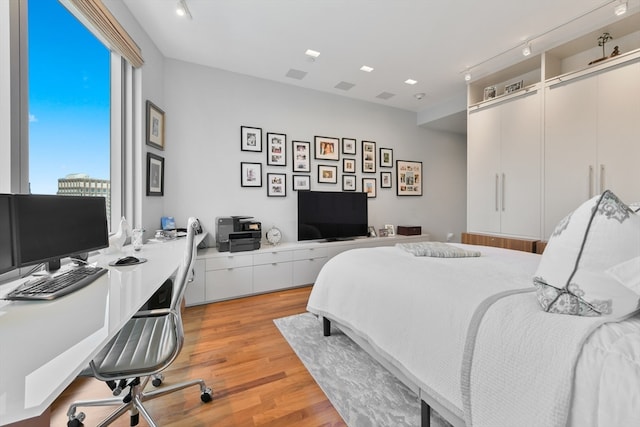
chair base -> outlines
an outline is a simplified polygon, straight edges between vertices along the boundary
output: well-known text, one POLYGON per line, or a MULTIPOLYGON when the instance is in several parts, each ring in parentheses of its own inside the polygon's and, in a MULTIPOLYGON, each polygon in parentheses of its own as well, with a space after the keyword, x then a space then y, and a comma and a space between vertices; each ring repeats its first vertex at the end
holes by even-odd
POLYGON ((201 379, 184 382, 154 390, 145 392, 144 389, 150 378, 146 377, 143 382, 131 386, 130 400, 125 401, 120 397, 97 400, 89 400, 74 402, 69 408, 67 414, 69 420, 67 424, 70 427, 81 427, 86 416, 81 412, 76 414, 77 407, 119 406, 116 410, 96 426, 100 427, 108 426, 121 416, 127 411, 130 411, 131 417, 131 427, 138 424, 139 413, 146 420, 150 427, 158 427, 143 404, 143 402, 192 386, 200 386, 201 400, 206 403, 212 401, 212 391, 201 379))

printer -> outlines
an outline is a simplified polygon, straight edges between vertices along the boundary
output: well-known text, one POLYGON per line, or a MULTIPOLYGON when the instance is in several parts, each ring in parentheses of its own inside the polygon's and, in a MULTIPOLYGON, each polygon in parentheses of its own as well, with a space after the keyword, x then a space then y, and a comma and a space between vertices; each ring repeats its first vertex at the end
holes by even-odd
POLYGON ((219 252, 232 252, 249 251, 259 249, 262 235, 261 227, 261 223, 248 216, 231 216, 227 217, 220 217, 216 218, 216 246, 219 252))

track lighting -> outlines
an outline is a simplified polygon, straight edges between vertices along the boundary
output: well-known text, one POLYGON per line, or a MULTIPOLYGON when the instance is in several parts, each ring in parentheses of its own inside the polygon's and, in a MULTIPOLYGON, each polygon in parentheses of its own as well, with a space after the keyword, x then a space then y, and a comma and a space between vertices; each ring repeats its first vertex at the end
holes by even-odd
POLYGON ((471 76, 472 77, 470 72, 466 72, 464 76, 465 81, 469 82, 471 80, 471 76))
POLYGON ((530 55, 531 53, 531 47, 530 43, 527 42, 523 48, 522 51, 522 55, 526 57, 530 55))
POLYGON ((614 11, 615 15, 618 16, 624 15, 627 11, 628 5, 627 1, 622 1, 622 0, 615 6, 614 11))
POLYGON ((186 2, 186 0, 179 0, 176 7, 176 14, 179 16, 183 17, 187 17, 188 19, 192 19, 192 16, 186 2))

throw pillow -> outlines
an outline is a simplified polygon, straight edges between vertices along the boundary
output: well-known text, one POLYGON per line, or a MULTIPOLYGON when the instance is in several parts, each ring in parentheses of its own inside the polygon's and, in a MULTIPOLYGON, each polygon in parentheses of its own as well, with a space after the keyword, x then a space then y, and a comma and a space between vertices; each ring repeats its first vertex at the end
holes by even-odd
POLYGON ((584 203, 560 222, 554 231, 544 252, 534 278, 538 301, 546 312, 585 316, 604 316, 623 317, 639 309, 640 296, 607 273, 607 270, 640 255, 640 217, 609 190, 584 203))

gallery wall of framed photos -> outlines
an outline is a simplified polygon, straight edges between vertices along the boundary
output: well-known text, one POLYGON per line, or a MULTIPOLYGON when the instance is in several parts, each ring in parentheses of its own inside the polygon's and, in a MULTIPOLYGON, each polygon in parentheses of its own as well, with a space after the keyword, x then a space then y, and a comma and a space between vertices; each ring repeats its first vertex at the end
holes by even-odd
MULTIPOLYGON (((241 125, 240 129, 241 139, 239 148, 249 156, 253 153, 266 153, 266 161, 241 161, 241 187, 262 187, 265 181, 268 197, 287 197, 287 180, 291 191, 319 190, 328 191, 365 191, 369 198, 375 198, 380 190, 393 189, 394 152, 392 148, 378 146, 376 141, 344 137, 315 135, 311 138, 306 139, 288 138, 287 133, 271 131, 264 132, 261 127, 241 125)), ((420 195, 417 191, 407 192, 406 188, 401 192, 398 188, 397 195, 420 195)))

